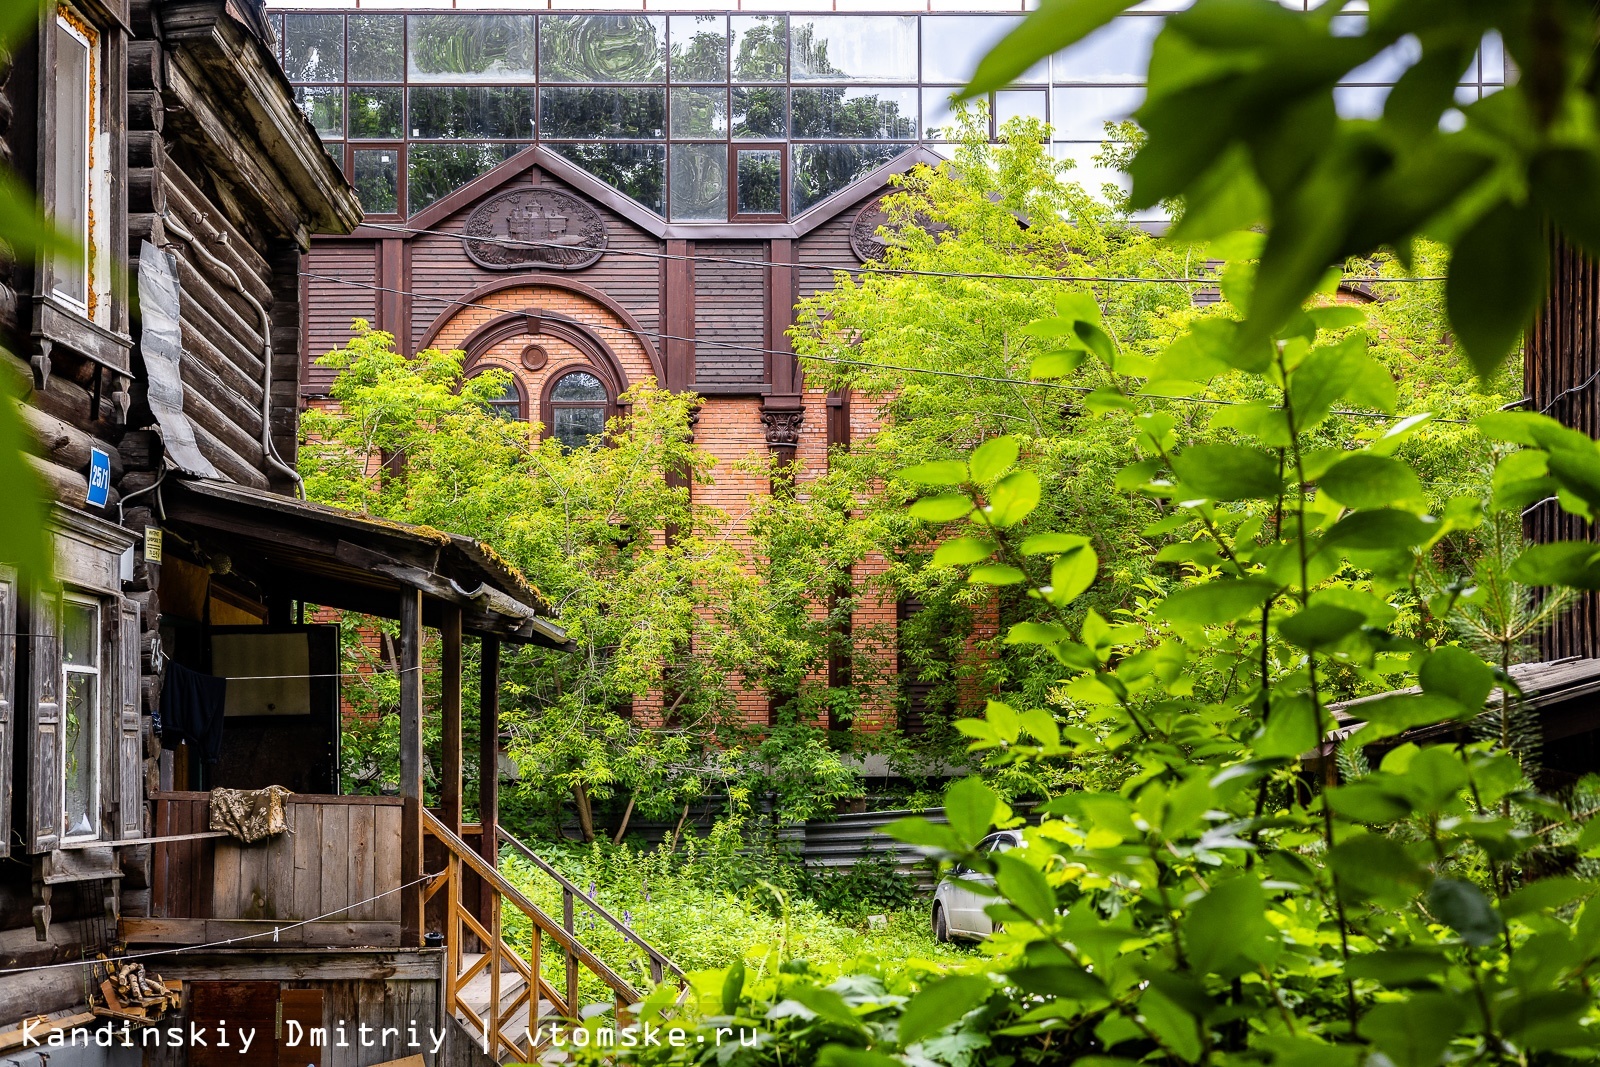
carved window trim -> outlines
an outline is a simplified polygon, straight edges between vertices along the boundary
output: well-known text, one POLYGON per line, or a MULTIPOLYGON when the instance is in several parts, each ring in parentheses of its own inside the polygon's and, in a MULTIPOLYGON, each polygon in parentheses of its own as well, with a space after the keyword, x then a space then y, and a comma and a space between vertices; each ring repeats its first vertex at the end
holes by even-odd
POLYGON ((602 409, 607 422, 621 411, 618 401, 619 392, 617 384, 606 370, 592 363, 573 363, 562 367, 548 378, 541 391, 540 408, 541 438, 553 437, 554 416, 556 409, 602 409), (589 374, 599 381, 606 395, 605 401, 555 401, 552 395, 559 383, 575 374, 589 374))

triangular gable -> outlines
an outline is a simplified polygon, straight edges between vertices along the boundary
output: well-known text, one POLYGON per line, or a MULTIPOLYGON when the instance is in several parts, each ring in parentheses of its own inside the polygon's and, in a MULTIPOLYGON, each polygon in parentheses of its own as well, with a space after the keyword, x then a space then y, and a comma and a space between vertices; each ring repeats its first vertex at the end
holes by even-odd
POLYGON ((913 146, 842 190, 828 197, 788 223, 748 223, 726 222, 670 223, 592 174, 541 145, 532 145, 426 208, 404 224, 405 229, 428 230, 483 199, 536 166, 631 223, 660 239, 797 239, 882 192, 894 175, 905 173, 920 164, 935 166, 946 160, 924 146, 913 146))

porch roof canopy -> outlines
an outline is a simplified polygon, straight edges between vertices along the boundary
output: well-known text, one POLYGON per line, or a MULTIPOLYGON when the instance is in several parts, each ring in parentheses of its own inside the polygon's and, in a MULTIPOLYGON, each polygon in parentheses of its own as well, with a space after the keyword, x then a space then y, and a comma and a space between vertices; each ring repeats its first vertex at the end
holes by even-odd
POLYGON ((549 604, 516 570, 474 539, 429 528, 374 518, 234 484, 178 477, 169 477, 161 489, 165 524, 233 557, 237 571, 287 598, 388 618, 399 618, 401 592, 415 589, 423 594, 424 624, 439 625, 441 603, 461 607, 464 633, 562 649, 570 646, 564 630, 552 621, 549 604))

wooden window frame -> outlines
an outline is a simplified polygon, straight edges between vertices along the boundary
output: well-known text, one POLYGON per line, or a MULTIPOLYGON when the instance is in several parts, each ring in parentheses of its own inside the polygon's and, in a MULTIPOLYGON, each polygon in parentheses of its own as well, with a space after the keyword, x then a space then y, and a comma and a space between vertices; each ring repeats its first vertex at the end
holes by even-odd
POLYGON ((600 403, 591 401, 579 402, 556 401, 552 399, 555 388, 563 380, 576 373, 589 374, 598 380, 606 394, 604 405, 604 415, 607 422, 620 412, 617 383, 601 368, 591 363, 571 364, 561 368, 546 381, 541 391, 540 408, 541 439, 553 437, 553 419, 556 408, 582 409, 598 407, 600 403))
POLYGON ((787 222, 789 218, 788 210, 790 185, 790 154, 788 141, 730 141, 729 146, 728 173, 728 215, 730 222, 743 222, 762 223, 787 222), (780 180, 779 199, 780 211, 776 213, 741 213, 738 209, 738 159, 740 151, 777 151, 780 157, 779 176, 780 180))
POLYGON ((344 174, 353 187, 355 180, 353 169, 354 153, 358 151, 394 151, 397 159, 397 190, 396 211, 383 213, 369 212, 363 206, 363 217, 380 221, 392 221, 403 220, 408 217, 408 195, 406 142, 402 140, 379 140, 355 142, 346 139, 344 143, 345 163, 344 174))
POLYGON ((482 363, 473 368, 465 379, 469 381, 488 370, 503 370, 509 375, 511 384, 517 393, 517 412, 516 421, 528 421, 530 405, 527 390, 519 375, 515 371, 495 363, 482 363))
POLYGON ((117 661, 115 642, 108 628, 108 619, 120 615, 99 596, 64 588, 59 603, 61 621, 58 641, 60 647, 61 743, 58 748, 61 812, 61 842, 66 843, 100 839, 104 837, 107 782, 115 778, 105 772, 108 750, 106 742, 108 711, 108 661, 113 668, 117 661), (75 675, 94 678, 93 705, 94 720, 86 735, 91 739, 89 805, 92 825, 88 834, 71 834, 70 812, 67 808, 67 726, 69 711, 69 679, 75 675), (65 618, 69 604, 91 608, 94 614, 94 663, 90 666, 69 663, 65 656, 65 618))

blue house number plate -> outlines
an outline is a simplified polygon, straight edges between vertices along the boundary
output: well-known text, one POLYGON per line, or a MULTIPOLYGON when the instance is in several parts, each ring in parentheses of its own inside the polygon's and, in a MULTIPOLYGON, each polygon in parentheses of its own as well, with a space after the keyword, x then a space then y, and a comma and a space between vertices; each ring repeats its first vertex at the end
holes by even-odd
POLYGON ((94 447, 91 451, 91 460, 88 475, 87 503, 101 507, 107 504, 110 485, 111 469, 109 453, 94 447))

